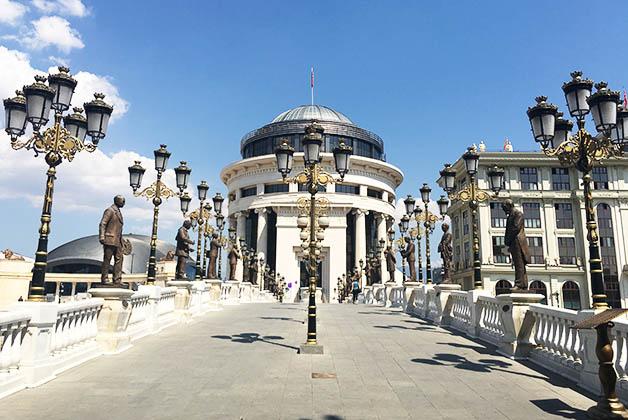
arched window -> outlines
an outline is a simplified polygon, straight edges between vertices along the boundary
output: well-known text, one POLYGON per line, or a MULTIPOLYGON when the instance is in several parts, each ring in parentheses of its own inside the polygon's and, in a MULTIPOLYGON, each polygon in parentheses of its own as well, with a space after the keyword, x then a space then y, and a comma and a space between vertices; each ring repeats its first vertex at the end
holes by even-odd
POLYGON ((565 309, 580 310, 581 308, 580 295, 579 288, 578 284, 572 281, 568 281, 564 283, 562 288, 563 296, 563 306, 565 309))
POLYGON ((530 291, 534 293, 543 295, 544 299, 539 303, 547 305, 547 289, 544 283, 540 281, 536 280, 531 283, 529 287, 530 291))
POLYGON ((498 295, 511 293, 512 285, 509 281, 505 280, 499 280, 496 285, 495 288, 495 293, 496 297, 498 295))
POLYGON ((604 288, 607 299, 607 303, 614 308, 621 308, 621 303, 618 278, 618 270, 616 256, 616 250, 614 240, 613 224, 610 205, 601 202, 597 207, 596 211, 597 213, 600 249, 602 264, 604 283, 604 288))

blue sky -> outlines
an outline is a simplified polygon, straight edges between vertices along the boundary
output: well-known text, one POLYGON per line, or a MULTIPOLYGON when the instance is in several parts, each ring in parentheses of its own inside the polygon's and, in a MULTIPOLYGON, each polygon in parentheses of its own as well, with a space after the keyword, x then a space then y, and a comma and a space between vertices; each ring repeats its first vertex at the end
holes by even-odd
MULTIPOLYGON (((443 163, 456 160, 469 144, 483 140, 489 149, 500 149, 508 137, 516 150, 535 150, 525 110, 541 92, 564 109, 561 86, 572 70, 581 69, 591 79, 608 81, 611 88, 622 90, 626 82, 626 21, 628 6, 625 2, 540 1, 516 2, 430 2, 360 1, 328 2, 230 1, 168 2, 52 0, 0 0, 0 9, 13 11, 0 19, 0 93, 5 97, 24 84, 22 72, 45 70, 59 62, 68 63, 73 73, 85 72, 78 84, 107 90, 119 112, 97 154, 84 156, 59 168, 49 249, 76 237, 96 233, 99 217, 115 192, 127 195, 127 231, 147 232, 151 207, 130 196, 126 168, 136 154, 147 157, 162 142, 172 151, 171 167, 184 159, 192 169, 192 186, 205 179, 212 185, 209 193, 226 192, 217 175, 226 164, 239 159, 239 139, 247 132, 269 122, 282 111, 310 102, 310 67, 315 67, 315 102, 343 112, 357 124, 383 137, 388 161, 404 170, 406 179, 397 192, 398 197, 417 193, 423 182, 434 182, 443 163)), ((5 135, 0 146, 0 246, 31 256, 35 251, 45 168, 30 152, 9 150, 5 135)), ((170 203, 159 238, 174 240, 177 203, 170 203)))

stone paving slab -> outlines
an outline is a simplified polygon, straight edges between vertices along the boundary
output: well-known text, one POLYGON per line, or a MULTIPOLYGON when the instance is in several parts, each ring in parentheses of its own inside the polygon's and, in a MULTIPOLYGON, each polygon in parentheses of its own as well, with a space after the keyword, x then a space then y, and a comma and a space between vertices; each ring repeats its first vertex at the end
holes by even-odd
POLYGON ((23 390, 0 401, 0 419, 90 420, 191 419, 249 420, 260 419, 312 420, 425 419, 484 419, 586 419, 585 410, 595 404, 591 397, 561 378, 495 354, 494 349, 396 310, 364 305, 319 305, 318 341, 325 346, 325 355, 297 355, 296 350, 306 337, 306 306, 302 304, 252 303, 227 307, 222 311, 208 313, 186 326, 176 326, 134 342, 132 348, 120 354, 99 357, 61 374, 54 380, 37 388, 23 390), (312 373, 335 374, 336 378, 312 378, 312 373))

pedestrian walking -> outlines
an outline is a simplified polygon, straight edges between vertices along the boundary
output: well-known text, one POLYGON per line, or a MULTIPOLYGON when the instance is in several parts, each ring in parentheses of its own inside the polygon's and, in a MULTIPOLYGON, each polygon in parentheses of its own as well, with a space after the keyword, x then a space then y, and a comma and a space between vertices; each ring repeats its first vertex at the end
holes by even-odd
POLYGON ((353 302, 355 304, 357 300, 358 295, 360 291, 359 286, 359 284, 357 280, 354 280, 352 283, 353 302))

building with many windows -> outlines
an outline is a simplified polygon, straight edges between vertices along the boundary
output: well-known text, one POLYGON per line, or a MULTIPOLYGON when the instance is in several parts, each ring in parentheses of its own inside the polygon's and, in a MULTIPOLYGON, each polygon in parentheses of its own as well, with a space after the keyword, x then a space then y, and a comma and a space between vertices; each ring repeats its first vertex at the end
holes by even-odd
MULTIPOLYGON (((295 149, 293 175, 303 169, 303 148, 301 142, 305 126, 315 119, 324 129, 324 142, 322 146, 322 166, 330 173, 335 174, 332 151, 341 141, 353 148, 350 170, 342 184, 330 184, 320 190, 316 197, 326 197, 330 203, 329 215, 330 225, 326 230, 321 252, 322 259, 319 268, 319 283, 324 301, 333 302, 337 300, 338 278, 367 258, 368 251, 375 249, 379 239, 386 239, 386 232, 394 216, 395 190, 403 181, 403 173, 385 160, 383 140, 377 135, 358 126, 342 113, 323 106, 310 105, 293 108, 280 114, 268 124, 245 135, 241 140, 240 149, 242 160, 227 165, 221 172, 221 179, 228 189, 228 216, 230 225, 236 226, 238 238, 245 238, 247 245, 262 255, 275 272, 285 277, 289 289, 288 302, 297 298, 299 287, 307 285, 305 267, 302 262, 300 232, 295 221, 300 212, 295 206, 299 197, 309 197, 306 185, 285 184, 277 170, 274 150, 286 139, 295 149)), ((235 278, 242 279, 242 265, 240 260, 235 278)))
MULTIPOLYGON (((490 191, 486 170, 494 165, 505 168, 504 189, 500 192, 498 200, 480 203, 478 211, 478 226, 484 288, 498 294, 508 292, 514 283, 514 273, 508 251, 504 246, 506 216, 501 207, 501 201, 509 197, 524 214, 524 224, 531 255, 531 263, 527 268, 530 288, 546 296, 546 302, 551 305, 574 309, 589 307, 591 299, 589 272, 585 265, 589 259, 583 190, 581 186, 581 175, 577 169, 562 167, 557 158, 546 157, 542 152, 480 152, 478 182, 480 188, 490 191)), ((628 233, 628 158, 609 160, 593 170, 593 201, 598 224, 605 288, 610 305, 628 307, 627 259, 628 233)), ((471 217, 468 203, 453 202, 449 211, 452 227, 454 256, 453 267, 455 271, 452 278, 466 289, 473 288, 473 251, 471 217)), ((468 180, 463 160, 459 159, 453 166, 457 171, 457 189, 462 188, 468 180)))

